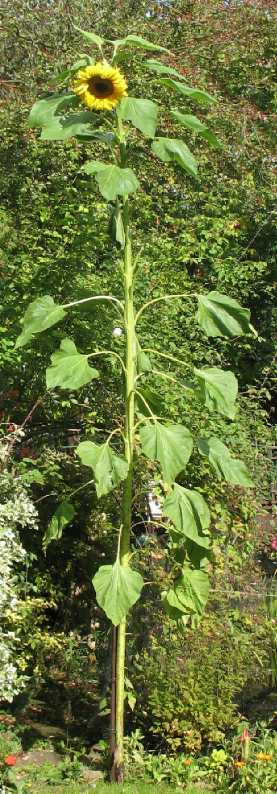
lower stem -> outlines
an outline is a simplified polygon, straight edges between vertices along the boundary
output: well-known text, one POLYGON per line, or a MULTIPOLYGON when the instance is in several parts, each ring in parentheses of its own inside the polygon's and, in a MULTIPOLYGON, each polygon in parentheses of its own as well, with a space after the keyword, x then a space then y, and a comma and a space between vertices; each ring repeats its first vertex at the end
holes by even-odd
MULTIPOLYGON (((136 369, 136 346, 135 323, 133 296, 133 267, 131 242, 129 234, 128 200, 124 197, 123 206, 123 218, 125 237, 124 260, 125 323, 126 347, 125 361, 126 373, 125 408, 125 456, 129 466, 127 478, 124 483, 122 503, 122 525, 120 543, 120 565, 125 566, 129 565, 131 522, 133 474, 134 440, 135 411, 134 400, 136 369)), ((116 709, 115 728, 116 742, 112 774, 112 779, 119 783, 123 782, 124 771, 123 767, 124 759, 124 724, 125 670, 126 632, 126 618, 119 625, 117 631, 116 680, 116 709)))

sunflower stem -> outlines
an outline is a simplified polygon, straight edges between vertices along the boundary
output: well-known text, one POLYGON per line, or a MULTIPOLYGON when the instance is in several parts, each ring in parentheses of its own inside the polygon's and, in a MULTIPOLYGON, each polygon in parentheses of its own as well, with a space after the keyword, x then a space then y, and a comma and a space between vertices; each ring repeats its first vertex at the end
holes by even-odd
MULTIPOLYGON (((125 340, 125 427, 124 431, 125 445, 125 457, 128 463, 128 474, 123 486, 122 507, 122 522, 119 546, 119 558, 121 566, 128 566, 130 558, 130 546, 133 474, 134 444, 135 410, 135 383, 137 368, 137 348, 135 328, 134 289, 134 267, 130 231, 128 198, 124 194, 122 211, 124 230, 124 256, 123 265, 125 340)), ((124 776, 124 699, 126 635, 126 618, 120 622, 117 630, 116 637, 115 694, 115 722, 114 726, 115 734, 115 744, 111 777, 116 783, 122 783, 124 776)), ((126 147, 124 143, 124 132, 121 120, 118 119, 119 132, 122 142, 120 146, 120 166, 124 167, 126 160, 126 147)))

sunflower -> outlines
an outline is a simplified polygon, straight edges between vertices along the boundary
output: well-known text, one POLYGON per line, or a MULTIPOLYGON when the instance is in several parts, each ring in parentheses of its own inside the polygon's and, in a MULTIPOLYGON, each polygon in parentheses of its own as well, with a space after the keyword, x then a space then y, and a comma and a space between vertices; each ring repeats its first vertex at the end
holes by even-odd
POLYGON ((112 110, 122 97, 127 95, 127 83, 121 71, 116 67, 99 62, 88 66, 78 71, 73 82, 73 90, 80 98, 83 103, 91 109, 100 110, 112 110))

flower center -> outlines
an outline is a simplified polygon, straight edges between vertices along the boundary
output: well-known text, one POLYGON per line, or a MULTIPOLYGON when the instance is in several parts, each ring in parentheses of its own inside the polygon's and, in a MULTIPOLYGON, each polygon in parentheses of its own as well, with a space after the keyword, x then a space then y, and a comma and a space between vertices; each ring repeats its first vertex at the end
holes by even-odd
POLYGON ((113 93, 113 84, 111 80, 107 79, 103 79, 97 76, 89 79, 89 89, 96 97, 100 99, 108 96, 113 93))

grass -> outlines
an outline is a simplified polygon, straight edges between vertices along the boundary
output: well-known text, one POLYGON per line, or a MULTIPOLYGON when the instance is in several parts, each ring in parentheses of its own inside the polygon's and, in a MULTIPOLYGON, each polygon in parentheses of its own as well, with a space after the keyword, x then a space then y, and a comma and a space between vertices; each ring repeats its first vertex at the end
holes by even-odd
MULTIPOLYGON (((75 784, 70 784, 58 786, 41 786, 30 789, 31 794, 92 794, 92 789, 97 794, 122 794, 173 794, 174 790, 176 793, 176 787, 161 784, 133 783, 127 783, 120 786, 101 782, 95 784, 95 788, 92 784, 81 785, 75 784)), ((203 789, 191 786, 185 790, 184 794, 203 794, 203 789)))

